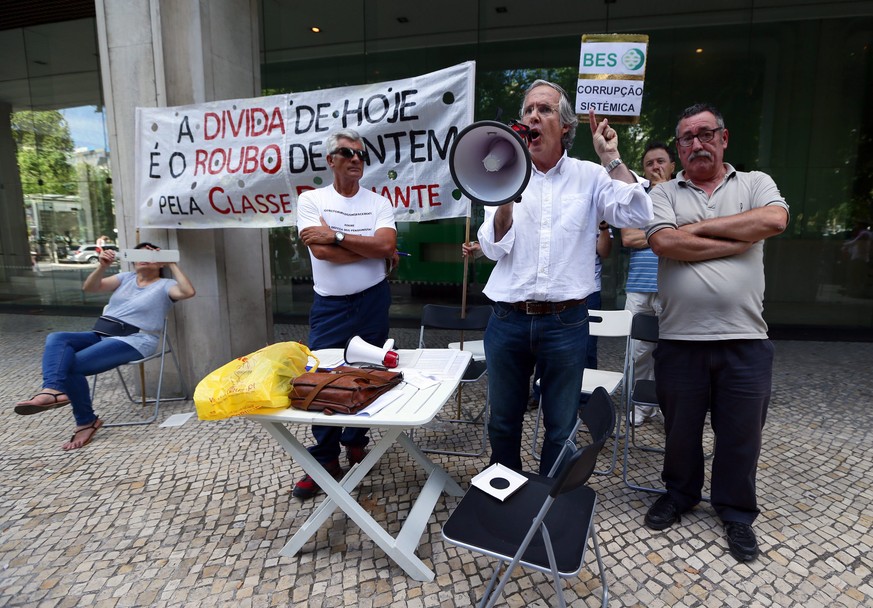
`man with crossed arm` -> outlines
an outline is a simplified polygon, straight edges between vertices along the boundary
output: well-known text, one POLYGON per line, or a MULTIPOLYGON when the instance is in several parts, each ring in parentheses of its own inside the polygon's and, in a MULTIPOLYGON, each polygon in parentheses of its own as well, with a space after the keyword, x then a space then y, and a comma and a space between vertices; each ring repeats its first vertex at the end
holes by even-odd
POLYGON ((755 477, 771 390, 773 351, 762 314, 764 289, 763 240, 785 231, 789 218, 788 207, 771 177, 761 172, 741 172, 722 160, 730 137, 720 112, 710 105, 696 104, 682 112, 676 131, 679 154, 684 170, 674 179, 651 190, 655 219, 646 230, 648 241, 659 258, 658 286, 663 309, 660 318, 660 338, 654 354, 658 398, 665 418, 666 450, 662 475, 667 491, 647 510, 645 525, 658 531, 671 526, 700 501, 704 479, 703 426, 708 411, 715 436, 710 502, 724 524, 729 551, 740 562, 755 560, 758 554, 757 540, 751 525, 758 514, 755 477))

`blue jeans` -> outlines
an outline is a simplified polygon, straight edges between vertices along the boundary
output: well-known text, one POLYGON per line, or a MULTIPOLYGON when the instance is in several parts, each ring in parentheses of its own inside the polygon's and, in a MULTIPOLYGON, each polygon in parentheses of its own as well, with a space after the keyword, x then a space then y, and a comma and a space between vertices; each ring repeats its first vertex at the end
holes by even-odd
POLYGON ((70 400, 77 425, 87 425, 98 419, 93 410, 90 391, 86 377, 113 369, 122 364, 142 358, 141 354, 135 348, 119 340, 104 338, 93 332, 55 332, 47 336, 42 362, 43 376, 43 387, 64 392, 70 400))
MULTIPOLYGON (((389 329, 388 315, 391 299, 390 288, 386 280, 357 294, 346 296, 322 296, 315 294, 310 313, 309 347, 313 350, 328 348, 344 348, 349 339, 357 335, 369 343, 380 346, 387 340, 389 329)), ((308 449, 318 462, 326 464, 336 460, 340 453, 340 445, 362 447, 368 443, 367 428, 313 425, 312 432, 317 444, 308 449)))
POLYGON ((492 450, 491 463, 499 463, 512 469, 521 470, 521 441, 523 421, 527 406, 530 376, 537 363, 541 370, 542 410, 545 432, 540 463, 540 474, 547 474, 558 456, 563 443, 571 433, 577 416, 579 396, 586 356, 586 343, 588 336, 588 312, 584 305, 572 307, 559 314, 529 315, 516 311, 508 304, 497 302, 484 336, 491 404, 491 414, 488 427, 492 450))
MULTIPOLYGON (((597 369, 597 336, 593 336, 589 335, 587 339, 586 356, 585 367, 589 369, 597 369)), ((601 291, 594 291, 586 298, 588 309, 600 310, 601 306, 601 291)), ((540 397, 540 389, 537 381, 541 376, 541 370, 538 363, 535 369, 532 390, 532 396, 534 400, 538 401, 540 397)), ((581 405, 587 403, 590 395, 580 393, 579 401, 581 405)))
POLYGON ((665 420, 666 450, 662 475, 668 494, 683 511, 700 501, 704 477, 704 456, 702 438, 705 416, 709 412, 715 438, 711 485, 711 504, 722 520, 751 524, 759 513, 756 500, 756 472, 771 389, 774 348, 768 339, 693 341, 660 340, 654 352, 654 369, 657 380, 657 395, 665 420))

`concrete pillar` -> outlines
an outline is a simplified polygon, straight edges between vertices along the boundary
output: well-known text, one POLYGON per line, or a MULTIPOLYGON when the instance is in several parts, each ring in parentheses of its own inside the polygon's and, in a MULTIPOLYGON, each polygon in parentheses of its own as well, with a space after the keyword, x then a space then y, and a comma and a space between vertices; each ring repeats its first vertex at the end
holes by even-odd
POLYGON ((193 387, 205 374, 232 359, 256 350, 273 340, 267 230, 256 229, 194 230, 137 230, 134 174, 135 108, 171 106, 260 95, 257 0, 96 0, 98 36, 111 151, 111 158, 120 246, 129 247, 139 240, 148 240, 180 250, 180 264, 197 289, 197 297, 176 306, 174 338, 189 385, 193 387))
POLYGON ((24 212, 23 194, 16 156, 16 146, 12 138, 11 123, 11 104, 0 102, 0 281, 7 281, 13 276, 31 272, 31 258, 24 212))

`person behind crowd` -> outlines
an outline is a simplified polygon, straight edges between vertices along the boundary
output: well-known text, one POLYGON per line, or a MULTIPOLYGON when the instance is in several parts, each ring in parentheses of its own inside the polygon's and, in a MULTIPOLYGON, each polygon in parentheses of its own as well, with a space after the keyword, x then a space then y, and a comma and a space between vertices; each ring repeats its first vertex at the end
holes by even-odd
POLYGON ((471 241, 470 243, 461 243, 462 251, 462 257, 471 257, 473 260, 478 259, 484 256, 481 247, 477 241, 471 241))
MULTIPOLYGON (((622 245, 630 249, 629 269, 626 284, 626 300, 625 309, 634 314, 641 313, 659 316, 661 308, 658 296, 657 277, 658 259, 647 243, 644 230, 636 228, 625 228, 621 230, 622 245)), ((647 192, 658 184, 671 180, 675 171, 675 159, 672 151, 665 143, 653 141, 646 146, 642 159, 644 179, 648 180, 647 192)), ((635 379, 654 379, 652 356, 655 344, 643 341, 635 341, 632 352, 635 379)), ((636 406, 633 419, 634 426, 639 426, 657 414, 656 408, 648 406, 636 406)))
MULTIPOLYGON (((300 238, 310 251, 315 295, 310 313, 309 347, 313 349, 344 348, 349 339, 357 335, 371 344, 382 345, 388 337, 391 295, 387 277, 388 268, 396 265, 399 259, 396 253, 396 229, 392 205, 388 199, 359 185, 368 156, 361 136, 355 130, 346 129, 332 132, 326 139, 326 160, 333 173, 333 184, 305 192, 299 197, 298 224, 300 238)), ((314 425, 311 429, 317 443, 308 450, 333 476, 338 477, 343 473, 339 463, 340 445, 345 446, 349 466, 360 462, 366 457, 367 428, 314 425)), ((292 494, 297 498, 307 499, 316 495, 320 488, 308 474, 295 484, 292 494)))
MULTIPOLYGON (((602 300, 601 296, 603 260, 609 257, 612 250, 613 235, 608 223, 601 220, 598 225, 598 230, 596 240, 595 271, 595 290, 587 297, 587 308, 598 310, 602 308, 602 300)), ((597 369, 598 365, 597 358, 597 336, 589 336, 587 342, 585 367, 591 369, 597 369)), ((587 402, 587 395, 582 398, 587 402)))
MULTIPOLYGON (((89 443, 104 422, 94 413, 87 377, 112 369, 122 364, 149 356, 157 350, 164 320, 174 303, 195 296, 195 288, 176 263, 167 264, 174 279, 161 278, 161 269, 166 264, 155 262, 134 262, 134 271, 105 276, 107 270, 115 260, 116 251, 107 249, 100 253, 97 266, 83 282, 84 292, 112 292, 96 330, 83 332, 54 332, 47 336, 42 361, 43 382, 41 390, 30 399, 17 404, 13 410, 20 415, 32 415, 71 404, 76 424, 74 433, 70 440, 62 445, 63 450, 80 449, 89 443)), ((135 248, 159 251, 158 247, 148 243, 140 243, 135 248)))
POLYGON ((492 411, 488 426, 492 449, 491 462, 521 470, 521 436, 531 374, 537 362, 541 365, 545 435, 539 472, 548 473, 575 421, 585 360, 588 331, 588 314, 585 298, 594 291, 595 243, 600 219, 619 227, 644 225, 651 217, 651 201, 619 157, 617 135, 605 119, 598 124, 592 111, 588 114, 594 147, 604 167, 566 155, 573 142, 578 120, 566 93, 559 85, 538 79, 525 91, 520 120, 530 129, 529 149, 533 164, 531 179, 523 193, 521 202, 486 208, 484 221, 478 232, 478 241, 487 258, 497 261, 483 292, 495 305, 484 336, 492 411))
POLYGON ((704 475, 703 428, 708 411, 715 437, 711 481, 711 504, 724 524, 729 552, 740 562, 754 560, 759 552, 752 524, 759 512, 756 500, 756 471, 771 391, 773 352, 763 315, 764 271, 763 259, 764 239, 783 233, 789 220, 788 207, 773 180, 762 172, 740 172, 723 160, 730 136, 721 113, 712 105, 695 104, 682 113, 675 132, 683 171, 673 180, 652 189, 655 218, 646 231, 649 244, 659 257, 660 339, 653 355, 658 399, 665 419, 666 447, 662 476, 667 491, 649 508, 644 521, 649 528, 660 531, 672 525, 700 501, 704 475))

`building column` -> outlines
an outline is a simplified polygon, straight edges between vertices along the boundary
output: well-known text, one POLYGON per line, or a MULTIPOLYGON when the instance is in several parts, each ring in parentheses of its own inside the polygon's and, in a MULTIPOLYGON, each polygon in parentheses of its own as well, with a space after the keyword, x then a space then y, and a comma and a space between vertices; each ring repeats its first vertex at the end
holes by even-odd
POLYGON ((268 235, 266 229, 139 230, 136 224, 135 175, 135 108, 184 105, 226 99, 260 96, 260 68, 257 0, 149 0, 145 2, 119 2, 115 0, 96 0, 98 38, 109 135, 119 243, 122 248, 132 247, 137 241, 148 240, 180 250, 180 264, 197 289, 197 296, 176 306, 174 339, 190 388, 209 372, 232 359, 258 349, 273 341, 268 235))
POLYGON ((7 103, 0 103, 0 281, 8 281, 13 276, 22 274, 25 270, 30 274, 31 260, 27 228, 25 220, 23 195, 16 155, 16 146, 12 136, 11 123, 12 106, 7 103))

